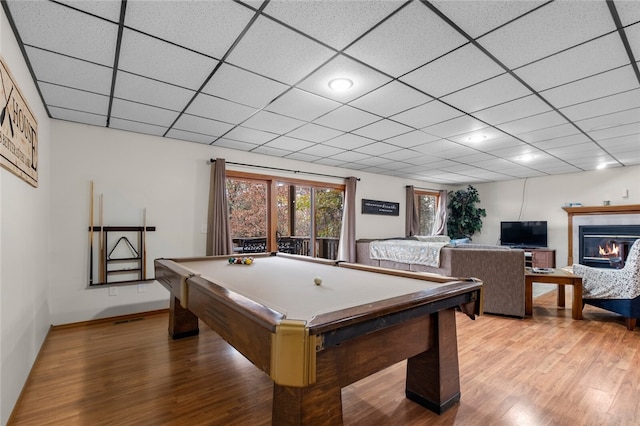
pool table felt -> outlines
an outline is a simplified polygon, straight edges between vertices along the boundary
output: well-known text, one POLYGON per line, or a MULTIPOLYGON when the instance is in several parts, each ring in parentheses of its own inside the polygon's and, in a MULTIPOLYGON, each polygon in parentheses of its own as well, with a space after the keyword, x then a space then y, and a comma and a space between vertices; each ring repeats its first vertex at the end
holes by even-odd
POLYGON ((185 261, 179 261, 180 265, 207 280, 285 315, 289 319, 311 321, 315 316, 410 294, 442 289, 447 284, 371 272, 275 256, 256 257, 251 265, 229 264, 226 258, 185 261), (321 277, 322 285, 315 285, 314 277, 321 277))

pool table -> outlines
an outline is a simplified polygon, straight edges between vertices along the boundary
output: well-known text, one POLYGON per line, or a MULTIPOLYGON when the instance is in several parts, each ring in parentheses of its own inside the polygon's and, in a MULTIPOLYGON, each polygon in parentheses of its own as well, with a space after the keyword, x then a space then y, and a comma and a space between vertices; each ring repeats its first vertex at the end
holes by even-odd
POLYGON ((198 334, 199 320, 211 328, 255 365, 269 375, 274 382, 272 416, 272 423, 279 425, 297 424, 342 425, 341 388, 403 360, 408 360, 405 391, 408 398, 440 414, 460 400, 460 393, 455 312, 457 307, 473 319, 481 312, 482 284, 479 280, 443 277, 278 253, 254 256, 251 265, 229 263, 229 256, 155 260, 155 277, 171 293, 169 333, 174 339, 198 334))

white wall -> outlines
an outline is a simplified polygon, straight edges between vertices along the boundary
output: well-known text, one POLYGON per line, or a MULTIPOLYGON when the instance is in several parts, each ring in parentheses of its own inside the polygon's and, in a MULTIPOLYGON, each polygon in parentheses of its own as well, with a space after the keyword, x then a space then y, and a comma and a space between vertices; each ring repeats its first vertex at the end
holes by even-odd
POLYGON ((556 264, 560 267, 567 264, 568 254, 568 217, 562 207, 565 203, 578 202, 585 206, 601 206, 605 200, 610 201, 611 205, 640 204, 640 166, 632 166, 569 174, 474 185, 478 190, 481 200, 480 207, 485 208, 488 216, 484 218, 482 232, 473 237, 473 243, 498 244, 500 230, 500 221, 521 220, 547 220, 549 235, 548 244, 550 248, 556 249, 556 264), (622 199, 623 190, 628 190, 628 198, 622 199))
POLYGON ((50 217, 49 203, 51 182, 50 175, 50 156, 49 119, 46 115, 3 10, 0 14, 0 53, 10 69, 38 122, 38 140, 39 144, 38 163, 39 187, 35 188, 5 169, 0 169, 0 424, 6 424, 28 374, 48 331, 50 323, 49 301, 50 217))

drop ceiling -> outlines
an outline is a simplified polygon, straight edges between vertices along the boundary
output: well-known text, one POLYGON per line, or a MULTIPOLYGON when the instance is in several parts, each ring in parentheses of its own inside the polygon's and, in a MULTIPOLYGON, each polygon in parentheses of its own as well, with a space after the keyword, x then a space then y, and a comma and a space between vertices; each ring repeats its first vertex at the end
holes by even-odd
MULTIPOLYGON (((509 1, 280 0, 264 1, 24 1, 10 0, 2 2, 48 113, 51 118, 320 164, 444 184, 479 183, 587 171, 600 167, 640 166, 640 1, 603 0, 509 1), (350 91, 331 91, 327 82, 340 76, 353 81, 350 91)), ((4 100, 9 88, 2 87, 4 100)))

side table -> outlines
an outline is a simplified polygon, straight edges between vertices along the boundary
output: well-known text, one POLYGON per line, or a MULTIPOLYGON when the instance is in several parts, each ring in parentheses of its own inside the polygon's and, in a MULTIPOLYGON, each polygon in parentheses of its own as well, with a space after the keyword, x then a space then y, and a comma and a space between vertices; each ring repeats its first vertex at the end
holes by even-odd
POLYGON ((563 269, 552 269, 551 272, 541 273, 536 273, 530 268, 525 268, 525 315, 532 316, 533 306, 533 282, 544 283, 558 284, 557 300, 557 304, 560 308, 565 306, 565 285, 573 285, 572 318, 578 320, 582 319, 582 278, 570 272, 563 269))

